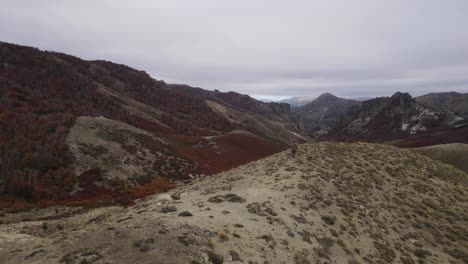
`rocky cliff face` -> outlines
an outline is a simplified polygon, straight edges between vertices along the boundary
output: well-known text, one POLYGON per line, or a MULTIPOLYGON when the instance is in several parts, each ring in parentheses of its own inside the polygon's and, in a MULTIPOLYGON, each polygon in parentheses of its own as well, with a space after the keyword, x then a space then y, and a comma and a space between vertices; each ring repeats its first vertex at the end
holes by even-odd
POLYGON ((452 111, 456 115, 462 117, 468 121, 468 93, 446 92, 448 93, 431 93, 426 95, 420 96, 415 98, 417 102, 418 102, 424 105, 430 105, 436 107, 448 109, 452 111))
POLYGON ((329 134, 335 135, 347 136, 359 139, 364 139, 381 141, 401 138, 410 135, 439 128, 454 128, 465 124, 465 120, 447 109, 438 108, 430 105, 424 105, 419 103, 407 93, 399 93, 399 92, 389 97, 384 97, 372 99, 351 107, 349 111, 337 121, 336 125, 329 134))

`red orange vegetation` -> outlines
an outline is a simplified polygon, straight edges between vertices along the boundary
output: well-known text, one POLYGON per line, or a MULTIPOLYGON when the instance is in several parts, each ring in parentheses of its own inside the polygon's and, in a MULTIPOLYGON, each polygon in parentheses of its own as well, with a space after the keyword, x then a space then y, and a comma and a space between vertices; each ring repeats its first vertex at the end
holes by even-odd
POLYGON ((229 133, 208 138, 184 136, 174 136, 170 138, 176 143, 174 151, 191 160, 197 162, 202 172, 208 174, 215 173, 230 169, 244 163, 262 158, 269 155, 282 151, 285 147, 263 139, 251 134, 229 133))
MULTIPOLYGON (((59 53, 41 51, 37 49, 10 44, 0 43, 0 126, 0 195, 8 198, 6 203, 23 204, 10 199, 23 199, 27 202, 49 204, 82 200, 105 201, 125 196, 132 197, 139 197, 144 194, 164 190, 173 186, 168 180, 157 180, 145 179, 135 190, 108 190, 94 183, 100 179, 99 167, 79 175, 75 175, 71 153, 66 143, 66 139, 70 129, 78 116, 103 116, 107 118, 120 121, 155 134, 161 138, 168 138, 172 146, 168 146, 169 151, 176 153, 183 159, 199 163, 199 172, 207 174, 221 171, 258 158, 280 151, 283 147, 250 135, 224 134, 237 128, 234 124, 212 110, 203 99, 169 88, 164 82, 153 79, 147 73, 121 65, 105 61, 85 61, 75 57, 59 53), (137 116, 125 107, 128 103, 124 97, 143 104, 159 113, 149 118, 137 116), (192 147, 202 141, 203 136, 223 135, 212 138, 212 142, 219 146, 219 153, 202 144, 199 149, 192 147), (115 97, 101 93, 103 88, 122 97, 115 97)), ((162 147, 148 138, 142 137, 143 144, 153 151, 160 151, 162 147)), ((188 175, 169 175, 176 177, 187 179, 188 175)), ((176 158, 167 162, 177 162, 176 158)))

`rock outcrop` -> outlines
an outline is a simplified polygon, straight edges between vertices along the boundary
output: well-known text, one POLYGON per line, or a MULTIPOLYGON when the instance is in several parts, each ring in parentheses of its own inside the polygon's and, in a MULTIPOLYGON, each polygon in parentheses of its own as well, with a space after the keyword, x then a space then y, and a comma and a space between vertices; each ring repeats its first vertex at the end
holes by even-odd
POLYGON ((466 120, 456 115, 451 111, 447 109, 437 108, 430 105, 424 105, 419 103, 407 93, 402 93, 398 92, 390 97, 382 97, 369 100, 363 102, 350 108, 349 111, 339 118, 335 125, 328 135, 331 138, 338 137, 381 142, 399 139, 422 132, 441 128, 445 129, 456 128, 465 124, 466 120))
POLYGON ((417 102, 426 105, 431 105, 436 107, 448 109, 455 113, 455 115, 459 116, 468 121, 468 93, 446 92, 441 93, 431 93, 426 95, 420 96, 415 98, 417 102))

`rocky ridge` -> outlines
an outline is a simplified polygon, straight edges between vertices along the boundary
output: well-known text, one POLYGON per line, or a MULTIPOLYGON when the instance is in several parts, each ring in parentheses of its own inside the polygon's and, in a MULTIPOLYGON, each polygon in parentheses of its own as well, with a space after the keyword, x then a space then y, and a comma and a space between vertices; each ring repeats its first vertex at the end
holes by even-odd
POLYGON ((381 97, 362 102, 358 105, 351 107, 348 112, 341 117, 328 135, 331 138, 335 137, 352 138, 356 140, 361 140, 382 142, 390 140, 400 139, 423 132, 439 129, 448 129, 461 127, 465 126, 467 121, 461 117, 456 115, 448 109, 440 108, 430 105, 424 105, 419 103, 407 93, 399 93, 399 92, 389 97, 381 97))

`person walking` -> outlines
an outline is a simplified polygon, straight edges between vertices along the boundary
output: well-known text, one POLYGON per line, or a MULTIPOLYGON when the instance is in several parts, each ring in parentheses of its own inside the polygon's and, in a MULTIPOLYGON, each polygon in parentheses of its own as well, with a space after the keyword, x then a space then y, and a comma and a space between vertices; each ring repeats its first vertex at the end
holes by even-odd
POLYGON ((295 158, 297 153, 298 148, 296 140, 294 140, 291 146, 291 154, 293 158, 295 158))

